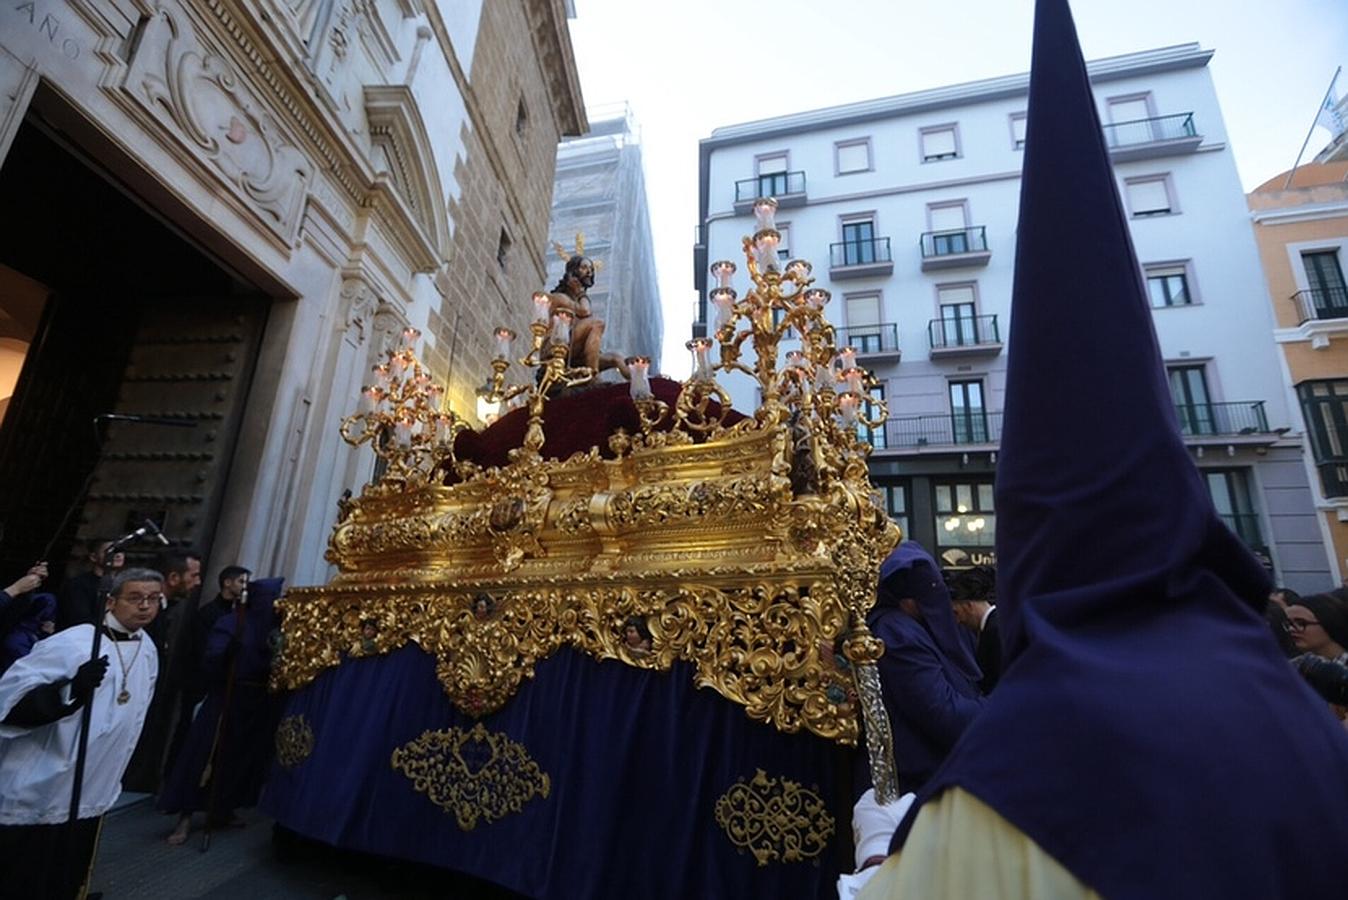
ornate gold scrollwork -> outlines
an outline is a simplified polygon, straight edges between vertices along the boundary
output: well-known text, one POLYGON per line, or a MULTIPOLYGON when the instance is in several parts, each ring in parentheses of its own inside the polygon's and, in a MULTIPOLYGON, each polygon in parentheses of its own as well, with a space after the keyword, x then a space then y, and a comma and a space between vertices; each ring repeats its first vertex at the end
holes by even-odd
POLYGON ((754 778, 747 782, 742 778, 722 795, 715 804, 715 820, 735 846, 752 854, 761 868, 776 860, 787 864, 817 857, 823 851, 834 834, 835 822, 824 801, 817 793, 791 780, 770 777, 759 768, 754 778))
POLYGON ((481 820, 490 823, 522 810, 535 797, 548 798, 551 787, 551 779, 531 757, 524 746, 501 733, 488 731, 480 722, 469 731, 454 727, 446 730, 430 731, 394 750, 391 757, 391 765, 411 780, 414 788, 447 813, 453 814, 461 830, 472 831, 481 820))
POLYGON ((314 744, 314 733, 302 714, 285 717, 278 725, 275 734, 275 750, 277 760, 283 768, 294 768, 306 760, 312 752, 314 744))
POLYGON ((834 665, 832 647, 848 630, 848 617, 829 582, 805 577, 786 584, 768 580, 721 586, 694 583, 640 587, 594 584, 579 590, 537 586, 492 594, 484 610, 483 592, 449 590, 441 585, 391 594, 364 586, 340 590, 300 589, 286 598, 287 652, 277 675, 277 686, 293 689, 308 683, 321 671, 361 645, 362 610, 378 609, 378 652, 387 652, 413 642, 437 658, 437 676, 453 703, 468 715, 482 716, 501 708, 533 673, 535 663, 568 645, 601 660, 611 659, 644 668, 667 670, 680 659, 695 666, 697 682, 744 706, 749 717, 792 733, 803 728, 826 738, 854 745, 859 731, 856 705, 846 699, 852 678, 834 665), (635 655, 623 642, 625 622, 639 618, 651 634, 650 650, 635 655))

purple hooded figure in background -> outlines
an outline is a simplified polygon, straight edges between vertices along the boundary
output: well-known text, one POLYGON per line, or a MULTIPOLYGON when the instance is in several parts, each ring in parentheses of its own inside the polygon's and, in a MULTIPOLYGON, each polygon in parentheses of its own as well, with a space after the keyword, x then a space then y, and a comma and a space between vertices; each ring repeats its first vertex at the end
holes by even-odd
MULTIPOLYGON (((952 608, 949 592, 935 559, 911 539, 901 544, 881 563, 877 601, 867 618, 869 629, 885 643, 886 651, 878 664, 884 700, 890 721, 900 793, 915 791, 929 779, 985 703, 977 686, 981 675, 968 642, 962 638, 952 608)), ((860 780, 859 788, 870 784, 870 779, 860 780)))
POLYGON ((218 619, 208 636, 203 667, 209 682, 208 695, 194 718, 187 738, 158 800, 159 809, 180 814, 179 822, 168 842, 179 845, 188 837, 193 812, 207 812, 209 827, 238 824, 233 815, 234 810, 256 805, 270 761, 275 729, 280 710, 279 698, 267 692, 274 646, 273 633, 279 626, 274 603, 281 594, 284 578, 254 579, 247 587, 246 600, 218 619))
POLYGON ((38 641, 52 633, 55 629, 56 607, 56 595, 49 593, 40 593, 32 596, 28 609, 11 630, 0 642, 0 674, 6 671, 15 661, 27 655, 38 641))

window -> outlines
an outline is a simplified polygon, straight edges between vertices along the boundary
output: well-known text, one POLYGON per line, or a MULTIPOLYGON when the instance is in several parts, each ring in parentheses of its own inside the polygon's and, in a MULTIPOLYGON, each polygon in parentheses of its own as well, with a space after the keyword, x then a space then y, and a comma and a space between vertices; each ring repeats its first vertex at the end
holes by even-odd
POLYGON ((868 138, 835 143, 835 174, 841 175, 868 171, 872 169, 870 140, 868 138))
POLYGON ((874 220, 867 218, 842 222, 843 265, 862 265, 876 262, 876 246, 874 220))
POLYGON ((1328 498, 1348 497, 1348 379, 1303 382, 1297 386, 1297 394, 1302 408, 1315 461, 1320 473, 1324 496, 1328 498))
POLYGON ((790 225, 786 223, 779 223, 776 228, 781 236, 778 246, 778 254, 780 259, 785 260, 790 260, 790 225))
POLYGON ((944 285, 938 287, 938 304, 940 315, 940 342, 937 346, 948 347, 975 345, 979 343, 979 331, 976 311, 975 290, 973 285, 944 285))
POLYGON ((883 350, 881 322, 881 295, 874 293, 850 294, 845 297, 847 324, 845 343, 855 348, 860 353, 877 353, 883 350))
POLYGON ((1313 301, 1317 310, 1333 309, 1340 310, 1348 306, 1348 291, 1340 265, 1337 250, 1304 252, 1302 259, 1313 301))
POLYGON ((937 482, 934 486, 934 502, 937 542, 940 547, 995 547, 996 522, 993 484, 989 481, 960 481, 956 482, 937 482))
POLYGON ((931 233, 932 255, 937 256, 970 252, 967 206, 964 201, 945 203, 928 205, 928 217, 931 233))
POLYGON ((1203 365, 1168 366, 1168 375, 1173 399, 1183 435, 1216 434, 1214 414, 1203 365))
POLYGON ((1186 265, 1149 265, 1144 267, 1149 298, 1152 307, 1158 308, 1191 305, 1195 302, 1190 289, 1186 265))
MULTIPOLYGON (((885 390, 883 385, 876 385, 870 389, 870 398, 866 399, 862 406, 861 417, 868 420, 873 421, 880 416, 880 408, 873 401, 883 401, 885 397, 885 390)), ((871 444, 874 449, 883 449, 887 447, 886 432, 883 423, 880 427, 872 429, 858 424, 857 431, 858 438, 871 444)))
POLYGON ((503 227, 500 232, 496 257, 498 264, 503 272, 506 268, 510 249, 512 242, 506 230, 503 227))
POLYGON ((1110 122, 1115 124, 1134 123, 1152 118, 1151 105, 1149 95, 1144 94, 1113 98, 1107 101, 1110 122))
POLYGON ((1126 183, 1126 192, 1131 213, 1135 217, 1165 215, 1177 211, 1172 200, 1168 177, 1163 175, 1136 179, 1129 179, 1126 183))
POLYGON ((895 483, 877 485, 878 489, 882 494, 886 510, 890 518, 899 526, 905 539, 910 538, 907 497, 908 489, 906 484, 895 483))
POLYGON ((1017 112, 1010 115, 1010 124, 1013 149, 1020 150, 1024 148, 1025 144, 1027 116, 1025 112, 1017 112))
POLYGON ((960 156, 957 124, 944 125, 922 128, 920 132, 922 158, 924 162, 958 158, 960 156))
POLYGON ((778 196, 788 193, 788 156, 784 153, 759 156, 756 162, 758 181, 758 197, 778 196))
POLYGON ((1262 538, 1258 514, 1254 506, 1248 469, 1213 469, 1202 472, 1218 515, 1228 527, 1240 537, 1248 547, 1263 555, 1267 550, 1262 538))
POLYGON ((974 443, 987 443, 989 439, 989 430, 983 396, 984 388, 981 380, 951 381, 949 387, 952 415, 952 441, 957 444, 974 443))
POLYGON ((849 327, 861 326, 877 324, 882 321, 880 313, 880 293, 867 293, 865 294, 850 294, 845 297, 846 305, 847 323, 849 327))

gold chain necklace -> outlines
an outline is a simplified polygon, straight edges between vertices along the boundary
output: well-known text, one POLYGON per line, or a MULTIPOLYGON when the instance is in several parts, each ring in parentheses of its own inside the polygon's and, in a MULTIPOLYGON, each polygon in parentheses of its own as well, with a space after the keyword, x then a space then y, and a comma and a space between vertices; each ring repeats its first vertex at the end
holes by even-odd
POLYGON ((144 636, 136 640, 137 646, 129 664, 125 662, 120 649, 120 641, 116 640, 112 641, 122 673, 122 688, 116 696, 116 702, 120 705, 126 704, 131 699, 131 694, 127 686, 130 670, 134 667, 142 648, 144 636))

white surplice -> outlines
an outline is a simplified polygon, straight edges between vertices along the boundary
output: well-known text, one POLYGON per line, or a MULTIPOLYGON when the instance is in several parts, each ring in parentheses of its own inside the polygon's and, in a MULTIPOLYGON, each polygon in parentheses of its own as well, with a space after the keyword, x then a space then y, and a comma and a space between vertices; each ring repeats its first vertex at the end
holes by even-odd
MULTIPOLYGON (((93 697, 90 732, 79 814, 81 819, 104 814, 121 794, 120 782, 138 740, 153 693, 158 670, 158 655, 152 640, 143 631, 135 633, 138 640, 115 642, 104 633, 99 653, 110 658, 106 675, 93 697), (127 703, 118 705, 115 697, 125 689, 131 695, 127 703), (117 653, 119 648, 129 671, 124 675, 117 653), (130 659, 140 650, 133 665, 130 659)), ((56 722, 33 729, 0 724, 0 825, 57 824, 68 819, 82 712, 77 711, 56 722)), ((0 678, 0 721, 25 694, 41 685, 73 677, 78 667, 89 659, 94 632, 93 625, 75 625, 36 643, 31 653, 15 662, 0 678)), ((62 693, 69 700, 68 686, 62 693)))

